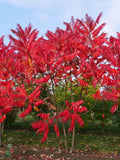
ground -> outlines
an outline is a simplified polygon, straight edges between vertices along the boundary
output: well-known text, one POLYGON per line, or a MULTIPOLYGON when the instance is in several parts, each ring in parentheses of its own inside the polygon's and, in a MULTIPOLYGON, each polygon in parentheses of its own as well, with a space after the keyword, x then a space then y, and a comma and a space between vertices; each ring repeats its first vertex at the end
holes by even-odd
MULTIPOLYGON (((119 155, 114 153, 101 153, 96 151, 92 152, 86 151, 74 150, 74 151, 71 155, 70 153, 66 154, 64 149, 63 151, 62 149, 62 153, 58 153, 57 149, 55 148, 39 148, 39 145, 32 146, 32 145, 28 147, 27 145, 16 145, 12 147, 13 153, 11 158, 5 158, 3 159, 20 160, 105 160, 107 159, 120 160, 120 153, 119 155)), ((6 149, 7 148, 3 147, 2 148, 0 151, 0 155, 3 155, 6 149)))
MULTIPOLYGON (((22 120, 15 122, 15 124, 9 128, 4 130, 4 133, 2 138, 2 142, 3 146, 0 150, 0 159, 5 160, 10 160, 8 159, 15 160, 108 160, 120 160, 120 129, 118 126, 112 125, 109 126, 105 125, 104 130, 104 134, 101 127, 101 125, 91 124, 87 127, 83 128, 79 131, 76 130, 75 141, 75 149, 73 153, 71 155, 70 153, 66 154, 65 150, 63 133, 61 133, 60 139, 60 143, 62 150, 62 154, 58 153, 57 148, 56 136, 51 129, 46 142, 44 143, 40 143, 40 141, 43 135, 38 134, 36 136, 36 132, 29 127, 26 130, 26 127, 32 122, 26 121, 20 121, 22 120), (5 151, 10 151, 11 149, 12 155, 9 159, 4 156, 5 155, 5 151), (11 145, 11 147, 9 146, 7 145, 11 145)), ((72 134, 67 134, 68 145, 69 149, 71 146, 71 142, 72 134)))

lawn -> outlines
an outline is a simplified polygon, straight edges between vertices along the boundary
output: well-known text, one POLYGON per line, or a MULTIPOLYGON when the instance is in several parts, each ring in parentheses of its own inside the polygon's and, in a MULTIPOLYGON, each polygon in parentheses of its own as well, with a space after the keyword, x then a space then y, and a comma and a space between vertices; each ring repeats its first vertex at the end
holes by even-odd
MULTIPOLYGON (((62 154, 57 153, 57 146, 56 137, 52 129, 50 129, 50 133, 48 137, 48 140, 44 143, 40 143, 40 139, 42 138, 42 135, 37 135, 35 131, 31 128, 30 124, 32 120, 29 116, 22 120, 17 119, 15 123, 9 128, 5 128, 2 140, 3 144, 3 150, 7 150, 8 149, 4 147, 8 144, 12 144, 12 151, 13 149, 12 159, 43 159, 43 160, 48 159, 55 159, 59 158, 64 159, 69 159, 71 156, 74 160, 77 155, 77 159, 81 159, 79 158, 82 157, 89 159, 94 159, 97 155, 97 159, 120 159, 120 131, 119 127, 112 125, 108 126, 108 125, 104 127, 104 133, 100 124, 96 125, 95 124, 91 124, 86 127, 82 129, 79 130, 81 131, 76 130, 75 143, 75 148, 74 153, 70 154, 65 154, 64 139, 63 135, 61 132, 60 139, 60 143, 62 150, 62 154)), ((70 148, 71 144, 71 134, 67 134, 68 141, 68 145, 70 148)))

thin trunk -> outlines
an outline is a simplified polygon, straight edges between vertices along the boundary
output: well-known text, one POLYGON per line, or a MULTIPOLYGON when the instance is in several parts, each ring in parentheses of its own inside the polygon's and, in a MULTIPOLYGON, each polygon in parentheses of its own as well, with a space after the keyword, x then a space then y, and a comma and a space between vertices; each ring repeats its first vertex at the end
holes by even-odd
POLYGON ((64 101, 63 110, 66 105, 66 101, 67 93, 67 80, 65 78, 65 92, 64 101))
POLYGON ((2 123, 0 123, 0 149, 1 147, 1 143, 2 139, 1 141, 2 137, 2 123))
POLYGON ((73 151, 75 139, 75 127, 73 128, 72 141, 72 146, 70 152, 71 154, 73 151))
MULTIPOLYGON (((53 94, 54 104, 56 107, 56 117, 58 114, 58 108, 56 102, 56 98, 55 94, 54 85, 52 77, 51 76, 52 89, 53 94)), ((59 137, 57 137, 58 148, 58 152, 61 153, 60 142, 59 137)), ((58 117, 57 119, 57 123, 56 123, 58 127, 58 117)))
MULTIPOLYGON (((75 127, 74 125, 72 136, 72 144, 70 153, 72 153, 74 147, 75 135, 75 127)), ((70 83, 71 96, 71 102, 73 102, 73 91, 72 86, 73 88, 72 83, 72 79, 70 83)))
POLYGON ((2 123, 0 123, 0 147, 1 149, 2 142, 2 138, 4 127, 4 122, 2 123))
POLYGON ((73 91, 72 80, 71 80, 70 84, 71 96, 71 102, 73 102, 73 91))
POLYGON ((88 87, 87 85, 85 92, 85 96, 84 94, 83 100, 85 100, 85 98, 88 92, 88 87))
POLYGON ((66 131, 64 123, 63 124, 63 129, 65 141, 64 139, 66 151, 66 153, 68 153, 68 149, 67 138, 66 131))
MULTIPOLYGON (((85 95, 84 95, 83 99, 84 101, 87 94, 88 94, 88 90, 89 86, 87 86, 85 91, 85 95)), ((87 83, 89 84, 90 83, 90 79, 87 83)), ((82 94, 82 93, 81 92, 81 94, 82 94)))
MULTIPOLYGON (((66 149, 66 153, 68 153, 68 149, 67 136, 65 127, 64 123, 62 123, 63 127, 64 139, 65 147, 66 149)), ((67 80, 65 78, 65 95, 64 100, 63 111, 66 105, 66 101, 67 89, 67 80)))
POLYGON ((82 99, 82 95, 83 87, 82 85, 79 97, 79 101, 80 100, 82 99))
MULTIPOLYGON (((85 99, 86 94, 87 96, 88 90, 88 86, 87 86, 84 97, 82 97, 82 93, 84 88, 82 85, 79 97, 79 100, 83 99, 84 101, 85 99)), ((88 84, 90 82, 89 80, 88 84)))

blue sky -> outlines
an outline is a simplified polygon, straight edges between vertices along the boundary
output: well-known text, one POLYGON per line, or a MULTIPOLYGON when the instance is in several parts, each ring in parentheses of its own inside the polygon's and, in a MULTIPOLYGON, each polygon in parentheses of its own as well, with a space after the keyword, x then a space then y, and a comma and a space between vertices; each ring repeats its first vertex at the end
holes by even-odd
POLYGON ((108 23, 104 29, 109 35, 116 35, 116 32, 120 32, 120 0, 0 0, 0 21, 1 19, 0 28, 0 37, 5 34, 5 39, 6 43, 8 40, 8 36, 11 32, 10 33, 10 29, 14 29, 16 28, 16 24, 19 23, 23 28, 27 26, 30 22, 32 24, 34 28, 37 28, 40 32, 40 36, 44 35, 47 31, 48 30, 54 31, 57 27, 64 28, 63 21, 68 22, 70 21, 71 16, 73 16, 80 19, 85 18, 85 14, 87 13, 92 17, 95 19, 99 14, 100 12, 104 12, 100 23, 104 22, 108 23))

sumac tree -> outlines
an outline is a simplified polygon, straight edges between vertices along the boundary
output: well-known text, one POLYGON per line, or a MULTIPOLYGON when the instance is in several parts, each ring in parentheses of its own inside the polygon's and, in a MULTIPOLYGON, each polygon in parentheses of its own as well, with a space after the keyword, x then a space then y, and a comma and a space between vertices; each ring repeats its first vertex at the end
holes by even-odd
POLYGON ((53 126, 57 137, 59 153, 61 152, 59 138, 60 135, 59 130, 59 122, 63 123, 63 129, 65 140, 66 151, 68 153, 66 128, 64 124, 67 122, 69 126, 68 132, 73 132, 72 141, 72 146, 70 152, 72 152, 74 147, 75 129, 75 123, 78 123, 83 128, 84 123, 80 115, 87 114, 95 105, 95 104, 88 110, 84 105, 85 96, 89 94, 89 87, 92 86, 98 88, 93 97, 98 100, 113 100, 115 103, 111 110, 112 114, 117 109, 120 95, 120 63, 119 40, 120 36, 118 32, 118 38, 110 37, 109 40, 106 33, 102 32, 105 23, 99 25, 99 22, 102 14, 100 13, 95 22, 87 13, 85 20, 81 20, 72 18, 70 23, 64 23, 67 28, 63 29, 57 28, 55 32, 48 31, 46 34, 46 38, 42 37, 38 38, 38 33, 37 29, 32 29, 32 25, 30 23, 24 30, 18 23, 16 30, 11 30, 14 35, 10 35, 10 44, 6 47, 3 42, 3 38, 0 39, 0 63, 2 67, 0 69, 0 81, 1 85, 0 92, 0 121, 3 122, 7 113, 11 111, 14 107, 23 108, 25 109, 19 116, 24 118, 27 114, 31 113, 33 108, 38 111, 39 121, 32 123, 32 127, 37 130, 37 133, 43 133, 42 143, 47 139, 49 131, 49 126, 53 126), (64 92, 64 97, 61 105, 58 105, 57 96, 57 88, 62 87, 64 92), (43 114, 39 108, 42 104, 48 106, 48 111, 43 114), (44 89, 44 85, 48 93, 46 97, 41 96, 44 89), (73 97, 76 93, 75 87, 79 87, 78 97, 73 97), (26 84, 30 87, 32 87, 32 92, 27 92, 26 84))

